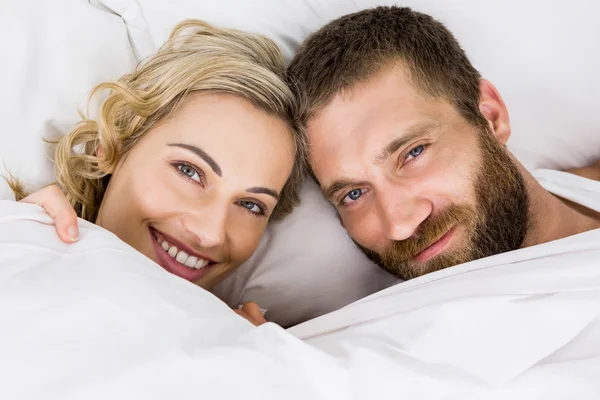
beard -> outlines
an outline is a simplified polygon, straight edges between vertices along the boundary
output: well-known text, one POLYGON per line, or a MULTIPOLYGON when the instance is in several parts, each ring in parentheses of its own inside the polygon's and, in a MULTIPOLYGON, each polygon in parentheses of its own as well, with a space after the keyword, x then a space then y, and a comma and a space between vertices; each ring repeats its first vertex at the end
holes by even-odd
POLYGON ((379 253, 366 248, 355 242, 362 251, 374 262, 389 272, 405 280, 474 260, 514 250, 521 247, 527 232, 529 223, 528 194, 523 177, 506 149, 497 142, 489 130, 485 129, 478 134, 479 144, 482 154, 482 162, 475 176, 474 186, 476 201, 476 205, 451 205, 440 213, 429 217, 422 223, 411 237, 405 240, 393 242, 379 253), (467 237, 466 241, 456 248, 442 253, 423 263, 415 262, 414 258, 453 228, 463 227, 467 237))

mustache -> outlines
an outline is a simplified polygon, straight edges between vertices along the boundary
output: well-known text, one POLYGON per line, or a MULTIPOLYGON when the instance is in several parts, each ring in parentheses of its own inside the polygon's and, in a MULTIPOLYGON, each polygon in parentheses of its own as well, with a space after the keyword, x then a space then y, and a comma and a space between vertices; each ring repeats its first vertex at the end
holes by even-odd
POLYGON ((463 205, 452 205, 438 215, 432 216, 421 223, 418 230, 408 239, 400 241, 395 241, 382 251, 378 258, 385 264, 390 263, 407 262, 429 247, 438 240, 454 226, 465 221, 474 221, 476 218, 476 214, 469 206, 463 205))

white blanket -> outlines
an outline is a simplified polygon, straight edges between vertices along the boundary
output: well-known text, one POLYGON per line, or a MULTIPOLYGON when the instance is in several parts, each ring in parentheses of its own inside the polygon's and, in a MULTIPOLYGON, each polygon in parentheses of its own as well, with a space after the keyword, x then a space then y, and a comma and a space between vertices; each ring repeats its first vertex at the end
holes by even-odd
MULTIPOLYGON (((357 375, 356 384, 374 385, 373 379, 393 380, 404 392, 429 398, 446 398, 448 394, 468 390, 456 398, 546 399, 551 398, 600 398, 600 229, 558 241, 497 256, 463 265, 403 283, 362 300, 341 310, 290 329, 290 331, 310 344, 346 360, 357 375)), ((388 394, 397 388, 387 387, 388 394)))
POLYGON ((271 323, 255 329, 211 294, 169 274, 101 228, 83 223, 80 242, 69 246, 58 242, 50 219, 35 206, 0 201, 0 398, 5 399, 364 399, 600 399, 600 230, 462 265, 395 286, 338 311, 286 331, 271 323))

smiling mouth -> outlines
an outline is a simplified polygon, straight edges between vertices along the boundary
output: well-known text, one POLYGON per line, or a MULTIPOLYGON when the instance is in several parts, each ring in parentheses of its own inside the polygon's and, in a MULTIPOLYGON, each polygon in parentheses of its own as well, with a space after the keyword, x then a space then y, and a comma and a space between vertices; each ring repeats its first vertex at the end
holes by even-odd
POLYGON ((189 281, 195 282, 204 276, 217 263, 213 261, 195 254, 189 254, 183 250, 179 249, 173 239, 166 237, 166 235, 153 228, 150 228, 150 234, 158 263, 162 267, 169 272, 189 281))
POLYGON ((414 257, 414 260, 418 262, 425 262, 436 256, 442 252, 445 248, 451 239, 455 230, 453 226, 453 228, 451 228, 443 235, 429 246, 414 257))

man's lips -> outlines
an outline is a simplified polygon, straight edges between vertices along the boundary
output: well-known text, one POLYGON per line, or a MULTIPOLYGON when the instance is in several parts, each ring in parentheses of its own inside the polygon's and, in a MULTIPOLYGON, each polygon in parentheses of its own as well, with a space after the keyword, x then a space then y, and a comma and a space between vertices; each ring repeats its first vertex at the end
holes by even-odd
POLYGON ((455 229, 451 228, 442 236, 428 247, 415 256, 414 259, 416 261, 422 263, 427 261, 439 254, 444 250, 450 241, 453 236, 455 229))

